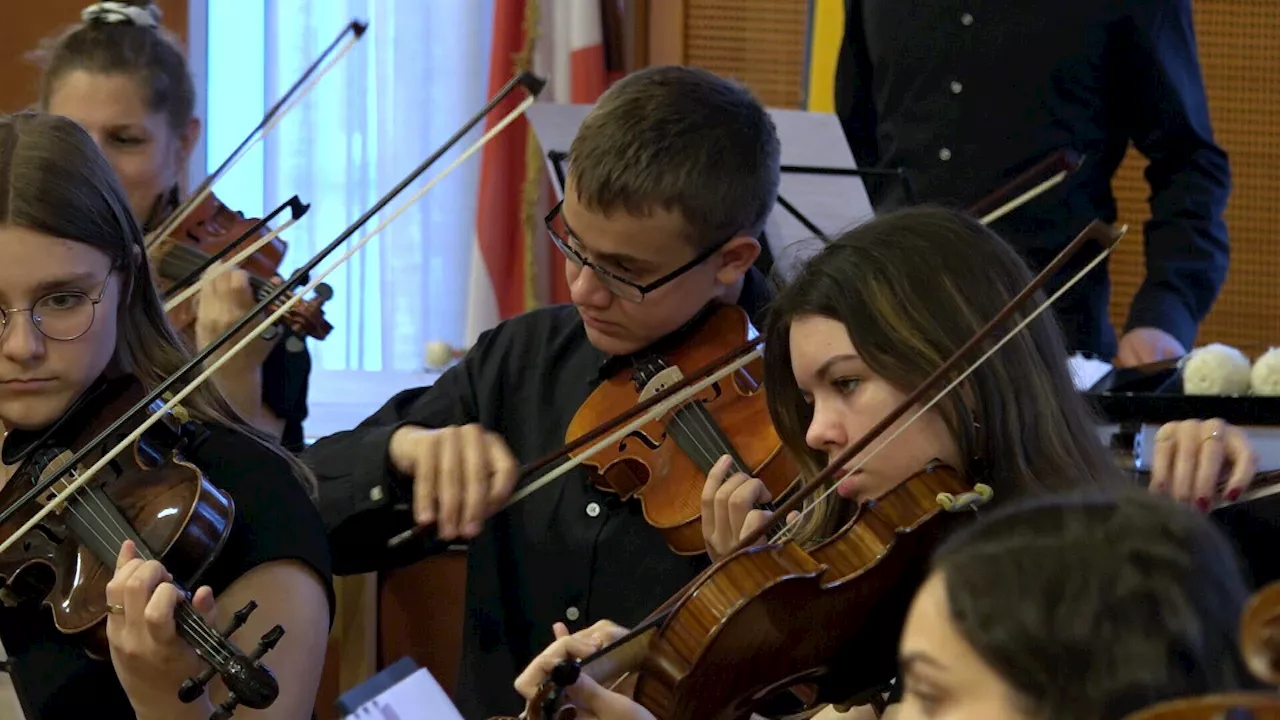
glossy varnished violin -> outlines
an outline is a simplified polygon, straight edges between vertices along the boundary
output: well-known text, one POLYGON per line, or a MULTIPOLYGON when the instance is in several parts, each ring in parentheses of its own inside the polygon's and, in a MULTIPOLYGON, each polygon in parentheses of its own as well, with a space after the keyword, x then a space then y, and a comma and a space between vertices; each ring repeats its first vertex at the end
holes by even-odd
MULTIPOLYGON (((780 498, 799 478, 798 466, 784 448, 769 418, 762 360, 757 358, 666 413, 587 457, 585 464, 595 468, 595 484, 624 498, 639 498, 647 522, 661 531, 672 549, 681 555, 706 552, 701 529, 701 492, 706 477, 720 457, 728 454, 734 461, 730 474, 742 471, 761 480, 774 498, 780 498)), ((598 386, 577 411, 566 433, 567 444, 618 416, 620 412, 654 396, 683 379, 684 374, 702 366, 757 335, 742 307, 716 304, 695 320, 696 330, 673 350, 648 352, 598 386)), ((575 457, 584 454, 580 449, 568 453, 575 457)))
MULTIPOLYGON (((574 718, 563 690, 585 672, 602 685, 627 677, 633 684, 632 697, 660 720, 744 720, 763 702, 783 692, 792 692, 811 706, 818 704, 848 705, 864 701, 894 675, 897 642, 908 604, 925 572, 924 561, 938 540, 994 495, 990 487, 944 466, 934 466, 914 475, 884 495, 861 506, 853 518, 827 540, 808 549, 785 537, 758 545, 767 529, 759 528, 623 638, 585 660, 562 663, 525 710, 527 718, 574 718)), ((1124 233, 1095 220, 1004 309, 863 437, 848 447, 776 510, 785 518, 821 486, 833 492, 836 481, 854 472, 951 390, 1109 254, 1124 233), (1088 241, 1099 241, 1104 250, 1049 300, 1029 314, 964 371, 958 365, 1012 317, 1088 241), (912 408, 920 406, 940 384, 950 382, 889 437, 851 467, 851 462, 912 408)))
MULTIPOLYGON (((171 297, 192 285, 214 262, 237 256, 239 249, 247 245, 260 245, 237 265, 247 272, 256 298, 261 299, 270 292, 288 245, 276 235, 267 239, 266 221, 256 218, 249 218, 223 204, 212 192, 207 192, 200 203, 186 213, 182 221, 170 235, 160 238, 147 250, 160 287, 165 296, 171 297)), ((328 285, 320 284, 314 296, 288 308, 283 321, 298 335, 323 340, 333 328, 325 318, 322 306, 333 294, 328 285)), ((189 333, 195 318, 193 298, 187 298, 168 310, 171 322, 179 332, 189 333)), ((285 204, 292 208, 295 222, 309 209, 295 197, 285 204)), ((279 306, 290 296, 286 292, 274 305, 279 306)))
MULTIPOLYGON (((106 633, 106 584, 111 580, 122 542, 132 539, 144 560, 159 559, 180 588, 194 588, 229 536, 234 516, 234 500, 210 483, 202 471, 183 457, 183 448, 199 435, 199 427, 185 420, 180 408, 166 414, 98 475, 94 484, 79 490, 21 542, 0 552, 0 575, 7 580, 0 597, 9 606, 34 596, 50 607, 58 630, 81 637, 90 656, 108 660, 106 633)), ((107 448, 97 445, 74 467, 66 465, 73 455, 146 394, 132 375, 97 382, 57 424, 34 437, 18 429, 7 434, 4 447, 4 463, 19 467, 0 491, 0 506, 19 509, 0 523, 0 535, 9 536, 47 504, 107 448), (57 474, 66 478, 44 488, 34 503, 20 505, 19 498, 57 474)), ((215 672, 222 677, 231 697, 218 709, 227 718, 238 703, 257 710, 271 706, 279 691, 274 675, 258 661, 285 633, 278 625, 263 636, 254 652, 247 655, 227 639, 246 621, 257 605, 251 602, 239 611, 222 632, 210 627, 186 596, 179 602, 175 617, 177 632, 209 666, 208 671, 185 682, 179 696, 188 703, 200 697, 215 672)), ((108 435, 108 442, 118 442, 138 425, 123 424, 108 435)))

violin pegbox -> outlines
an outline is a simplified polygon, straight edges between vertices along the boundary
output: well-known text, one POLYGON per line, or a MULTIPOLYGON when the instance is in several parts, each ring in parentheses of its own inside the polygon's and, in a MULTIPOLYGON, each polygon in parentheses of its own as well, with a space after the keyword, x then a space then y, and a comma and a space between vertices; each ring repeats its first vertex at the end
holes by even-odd
MULTIPOLYGON (((209 720, 226 720, 232 716, 236 707, 242 704, 253 709, 263 709, 271 704, 278 690, 271 675, 271 687, 256 688, 252 682, 241 687, 239 692, 229 689, 228 698, 217 706, 209 720)), ((208 684, 216 674, 216 670, 210 665, 200 675, 186 680, 179 689, 179 699, 185 703, 194 702, 204 695, 208 684)), ((259 660, 276 645, 286 632, 281 625, 276 625, 261 637, 256 648, 246 659, 256 666, 259 660)), ((234 614, 227 628, 221 633, 225 642, 230 644, 230 636, 243 626, 257 606, 256 602, 251 600, 234 614)), ((263 665, 260 670, 270 676, 270 672, 263 665)))
POLYGON ((985 484, 979 483, 974 486, 974 491, 962 493, 958 496, 951 493, 938 493, 937 498, 938 504, 947 512, 958 512, 969 510, 975 511, 989 502, 994 495, 993 489, 985 484))

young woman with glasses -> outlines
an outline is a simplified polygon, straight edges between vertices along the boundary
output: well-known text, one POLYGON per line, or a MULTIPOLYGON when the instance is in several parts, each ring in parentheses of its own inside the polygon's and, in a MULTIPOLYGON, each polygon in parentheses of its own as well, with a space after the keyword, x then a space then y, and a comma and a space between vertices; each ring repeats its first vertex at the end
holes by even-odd
MULTIPOLYGON (((141 233, 113 171, 85 130, 61 116, 26 113, 0 117, 0 419, 7 431, 0 449, 7 468, 5 483, 33 483, 41 448, 71 444, 73 427, 94 412, 100 389, 129 378, 151 391, 190 359, 171 329, 153 285, 141 233)), ((280 684, 277 700, 254 717, 294 720, 311 718, 331 620, 330 560, 323 527, 312 500, 314 477, 273 439, 247 424, 209 382, 184 399, 182 406, 202 432, 182 450, 184 457, 230 498, 235 508, 229 534, 199 578, 190 600, 213 628, 225 628, 234 612, 253 600, 258 607, 230 640, 247 653, 273 625, 282 624, 287 632, 264 660, 280 684)), ((0 639, 9 657, 11 677, 27 720, 81 717, 151 720, 207 719, 227 693, 216 677, 205 694, 190 704, 179 701, 178 687, 206 667, 176 634, 174 612, 180 596, 162 562, 144 559, 132 541, 118 546, 104 598, 77 597, 74 602, 103 603, 110 658, 90 656, 81 637, 59 630, 45 599, 50 591, 37 568, 23 571, 28 583, 8 577, 0 612, 0 639)), ((26 538, 39 538, 46 531, 37 526, 26 538)), ((6 557, 25 551, 19 542, 6 557)), ((149 548, 157 557, 167 548, 149 548)))

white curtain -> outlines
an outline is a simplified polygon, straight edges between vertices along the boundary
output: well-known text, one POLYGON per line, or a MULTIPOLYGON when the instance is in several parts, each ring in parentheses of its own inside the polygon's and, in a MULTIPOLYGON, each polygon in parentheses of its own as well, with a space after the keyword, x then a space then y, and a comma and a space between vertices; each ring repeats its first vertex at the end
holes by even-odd
MULTIPOLYGON (((309 212, 282 236, 289 246, 281 274, 287 275, 335 238, 435 150, 484 104, 493 8, 490 0, 207 0, 206 132, 209 170, 215 169, 270 107, 354 18, 369 22, 364 37, 214 190, 231 207, 261 216, 295 194, 311 206, 309 212)), ((324 280, 335 290, 325 312, 335 329, 325 341, 309 341, 314 367, 310 400, 313 408, 350 391, 350 384, 324 382, 329 374, 422 372, 424 343, 436 339, 460 346, 464 340, 466 281, 474 233, 479 162, 476 154, 367 244, 362 252, 324 280)), ((481 135, 482 125, 415 181, 319 266, 321 270, 376 226, 481 135)), ((375 404, 386 396, 367 399, 375 404)))

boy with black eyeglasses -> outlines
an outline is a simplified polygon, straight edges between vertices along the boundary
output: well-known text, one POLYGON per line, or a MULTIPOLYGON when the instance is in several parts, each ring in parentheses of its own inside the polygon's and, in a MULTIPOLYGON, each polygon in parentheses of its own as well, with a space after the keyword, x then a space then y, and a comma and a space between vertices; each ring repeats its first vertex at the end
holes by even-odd
POLYGON ((596 489, 580 467, 496 516, 515 487, 517 467, 563 447, 570 420, 595 387, 659 341, 673 342, 710 303, 737 304, 755 321, 769 298, 765 278, 753 265, 761 251, 758 238, 778 195, 780 156, 778 134, 767 112, 746 89, 707 72, 687 67, 656 67, 624 77, 603 95, 582 124, 571 146, 564 201, 547 216, 547 228, 564 257, 573 304, 544 308, 516 317, 483 334, 464 359, 430 387, 403 391, 355 429, 320 440, 302 456, 317 472, 338 575, 413 564, 457 537, 469 541, 463 663, 453 696, 468 719, 516 713, 523 707, 511 684, 531 658, 552 641, 552 624, 563 621, 573 632, 601 618, 637 623, 708 565, 707 556, 677 556, 644 518, 639 504, 596 489), (416 524, 436 526, 392 551, 386 541, 416 524), (411 501, 413 516, 393 507, 411 501))

